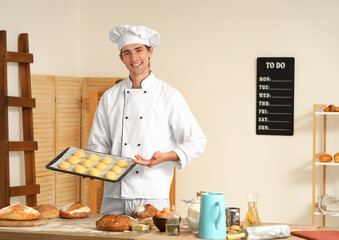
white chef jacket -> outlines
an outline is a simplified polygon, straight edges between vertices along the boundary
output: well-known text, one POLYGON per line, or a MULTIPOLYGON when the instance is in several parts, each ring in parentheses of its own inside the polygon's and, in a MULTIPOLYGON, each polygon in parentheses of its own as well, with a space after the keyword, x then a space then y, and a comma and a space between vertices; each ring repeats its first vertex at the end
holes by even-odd
POLYGON ((141 89, 132 89, 132 81, 127 78, 106 91, 101 98, 94 119, 88 143, 88 149, 99 152, 131 158, 139 154, 147 159, 151 158, 156 151, 164 152, 175 151, 181 161, 169 161, 161 163, 151 168, 137 164, 119 183, 105 182, 104 197, 115 198, 169 198, 169 191, 174 169, 173 165, 180 169, 202 155, 206 142, 206 138, 181 94, 175 89, 163 81, 158 79, 151 72, 150 75, 141 82, 141 89))

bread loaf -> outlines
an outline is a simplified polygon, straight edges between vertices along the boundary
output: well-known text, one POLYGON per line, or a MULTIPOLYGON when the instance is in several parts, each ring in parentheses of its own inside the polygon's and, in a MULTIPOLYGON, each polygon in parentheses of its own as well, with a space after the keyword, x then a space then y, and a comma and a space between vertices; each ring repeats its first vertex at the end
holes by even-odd
POLYGON ((1 209, 0 210, 0 219, 5 220, 34 220, 39 218, 40 217, 40 213, 36 210, 27 206, 19 205, 14 205, 12 206, 8 206, 1 209))
POLYGON ((334 161, 337 163, 339 163, 339 152, 335 154, 334 157, 334 161))
POLYGON ((76 203, 72 203, 64 205, 60 210, 60 216, 64 218, 81 218, 88 217, 90 214, 91 209, 87 206, 83 204, 80 202, 74 202, 76 203))
POLYGON ((54 206, 50 204, 42 204, 44 205, 39 205, 36 207, 33 208, 35 209, 40 213, 40 217, 43 218, 48 219, 55 218, 59 217, 59 210, 54 206))
POLYGON ((145 206, 140 206, 134 210, 133 211, 131 215, 134 218, 150 218, 154 216, 158 210, 158 209, 154 207, 154 206, 150 204, 146 204, 145 206))
POLYGON ((333 158, 332 157, 331 155, 327 154, 322 154, 321 156, 320 154, 319 161, 322 162, 331 162, 333 158))
POLYGON ((134 219, 128 216, 122 215, 108 214, 103 216, 96 222, 96 226, 98 230, 107 231, 127 231, 131 229, 131 226, 134 220, 134 219))

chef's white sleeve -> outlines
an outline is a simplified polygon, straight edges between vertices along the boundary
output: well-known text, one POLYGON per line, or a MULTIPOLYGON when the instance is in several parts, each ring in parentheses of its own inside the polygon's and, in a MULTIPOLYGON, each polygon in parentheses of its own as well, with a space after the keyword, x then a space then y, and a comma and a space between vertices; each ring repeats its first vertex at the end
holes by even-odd
POLYGON ((88 149, 94 151, 104 153, 110 153, 112 144, 109 127, 109 120, 108 113, 106 109, 106 105, 105 98, 104 95, 100 100, 98 107, 97 107, 92 126, 88 142, 88 149))
POLYGON ((181 161, 174 162, 177 168, 181 169, 192 162, 203 154, 207 140, 190 109, 188 105, 181 94, 178 91, 170 105, 171 109, 169 116, 173 132, 177 142, 178 142, 178 147, 174 150, 177 154, 180 160, 181 161))

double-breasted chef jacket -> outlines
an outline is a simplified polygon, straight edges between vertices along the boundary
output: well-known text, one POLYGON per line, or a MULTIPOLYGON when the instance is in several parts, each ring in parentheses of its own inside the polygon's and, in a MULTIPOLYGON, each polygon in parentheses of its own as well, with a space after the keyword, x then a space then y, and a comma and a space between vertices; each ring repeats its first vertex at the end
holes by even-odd
POLYGON ((95 115, 88 143, 88 149, 99 152, 131 158, 139 154, 147 159, 151 158, 156 151, 164 152, 175 151, 181 161, 169 161, 161 163, 151 168, 137 164, 119 183, 105 182, 104 197, 109 198, 125 198, 129 199, 142 198, 156 198, 168 199, 170 186, 173 176, 174 166, 181 169, 203 154, 206 142, 206 138, 181 94, 167 83, 155 77, 152 72, 141 83, 141 89, 132 89, 132 81, 127 78, 106 91, 101 98, 95 115))

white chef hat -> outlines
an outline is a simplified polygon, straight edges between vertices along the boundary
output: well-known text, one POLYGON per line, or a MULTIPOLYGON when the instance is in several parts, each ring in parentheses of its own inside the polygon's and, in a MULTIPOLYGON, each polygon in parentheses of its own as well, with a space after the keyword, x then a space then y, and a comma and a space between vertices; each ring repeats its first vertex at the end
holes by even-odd
POLYGON ((113 42, 118 44, 119 52, 124 46, 135 43, 140 43, 149 46, 155 47, 159 44, 160 40, 160 35, 154 30, 144 26, 118 25, 109 32, 109 39, 113 42))

